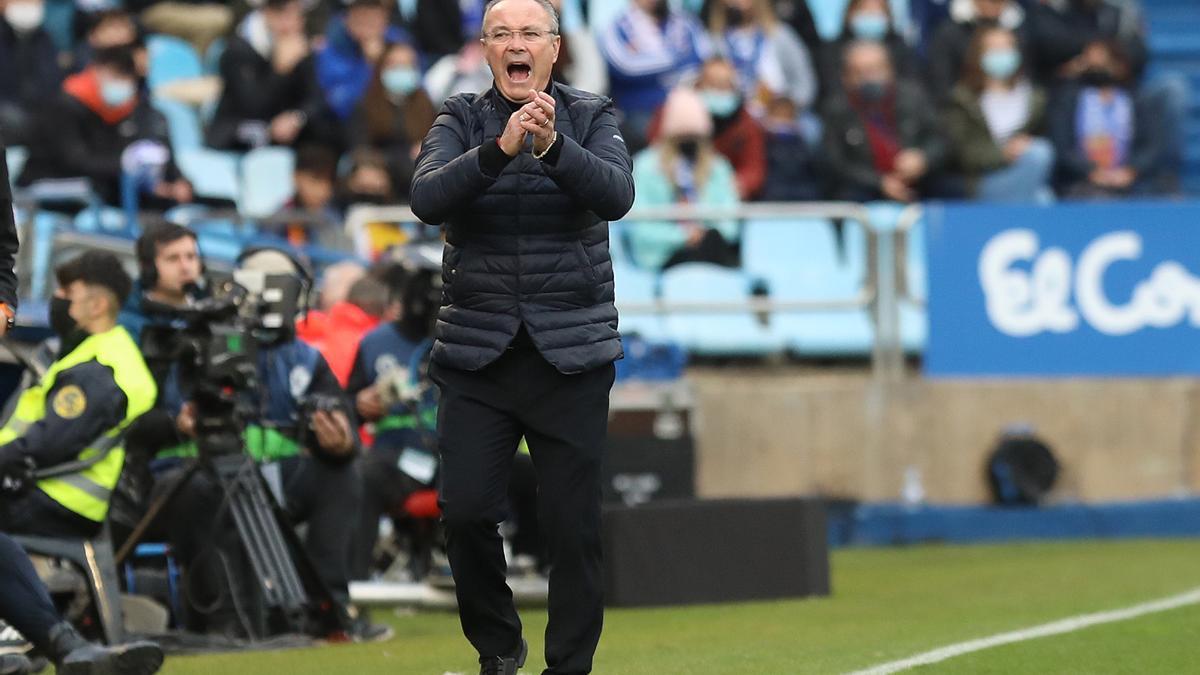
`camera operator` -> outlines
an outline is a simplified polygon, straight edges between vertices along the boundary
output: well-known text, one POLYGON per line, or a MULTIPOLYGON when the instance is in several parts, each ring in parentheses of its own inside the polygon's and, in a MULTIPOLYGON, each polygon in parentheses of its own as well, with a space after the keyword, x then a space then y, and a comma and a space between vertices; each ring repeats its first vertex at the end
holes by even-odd
POLYGON ((398 512, 408 496, 432 485, 437 467, 436 450, 429 432, 436 428, 436 404, 416 389, 416 400, 397 400, 394 389, 419 386, 419 368, 413 368, 413 361, 427 354, 430 346, 430 314, 437 308, 428 297, 432 289, 419 272, 409 273, 402 265, 396 264, 378 274, 389 281, 389 314, 395 318, 378 326, 360 341, 347 385, 347 391, 354 399, 359 417, 370 424, 374 434, 373 445, 363 458, 364 502, 356 537, 352 568, 354 579, 368 579, 381 516, 398 512))
MULTIPOLYGON (((361 506, 362 486, 350 403, 320 352, 294 338, 295 316, 284 316, 276 329, 259 334, 258 377, 263 391, 241 393, 262 399, 251 402, 259 417, 250 420, 244 435, 246 453, 262 463, 265 475, 278 468, 286 510, 293 520, 308 523, 304 545, 319 577, 349 616, 348 582, 352 537, 361 506)), ((249 569, 230 519, 217 520, 224 494, 203 472, 195 474, 166 512, 174 550, 189 568, 189 588, 219 607, 195 628, 236 633, 251 632, 238 608, 238 596, 246 596, 244 571, 249 569), (219 602, 229 593, 235 594, 232 605, 219 602)), ((293 276, 302 287, 311 287, 311 274, 290 256, 276 249, 250 251, 239 260, 239 270, 293 276)), ((175 427, 182 437, 196 439, 199 410, 181 386, 165 393, 168 408, 176 410, 175 427)), ((346 626, 351 638, 360 641, 390 637, 390 629, 355 620, 346 626)), ((197 444, 189 442, 158 455, 162 457, 195 457, 197 444)))

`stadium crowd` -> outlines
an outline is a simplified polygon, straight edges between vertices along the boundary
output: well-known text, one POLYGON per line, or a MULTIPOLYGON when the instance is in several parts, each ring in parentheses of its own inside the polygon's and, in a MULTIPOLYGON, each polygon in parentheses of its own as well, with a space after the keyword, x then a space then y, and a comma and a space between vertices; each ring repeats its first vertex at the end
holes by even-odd
MULTIPOLYGON (((556 78, 574 86, 612 96, 623 116, 622 135, 636 157, 638 205, 729 204, 747 201, 971 199, 1043 203, 1054 199, 1171 194, 1177 190, 1188 85, 1182 78, 1146 77, 1146 34, 1138 0, 951 0, 947 17, 922 31, 894 20, 888 0, 849 0, 836 38, 820 39, 808 3, 784 0, 631 0, 604 24, 588 25, 581 0, 553 0, 564 16, 556 78)), ((203 108, 205 145, 238 153, 269 145, 295 148, 294 198, 285 206, 334 223, 351 203, 406 204, 416 153, 443 100, 459 91, 483 91, 491 81, 479 36, 485 0, 388 2, 384 0, 261 0, 245 2, 77 0, 63 17, 62 0, 4 0, 0 34, 0 119, 7 143, 30 150, 18 186, 47 178, 86 177, 101 200, 118 206, 122 173, 142 165, 139 208, 162 210, 188 202, 230 207, 230 202, 199 195, 174 161, 167 119, 153 105, 161 93, 148 85, 147 35, 171 33, 214 61, 222 85, 203 108)), ((632 237, 639 264, 653 266, 688 260, 722 261, 729 256, 730 228, 719 223, 639 226, 632 237)), ((325 240, 295 226, 287 234, 292 243, 325 240)))

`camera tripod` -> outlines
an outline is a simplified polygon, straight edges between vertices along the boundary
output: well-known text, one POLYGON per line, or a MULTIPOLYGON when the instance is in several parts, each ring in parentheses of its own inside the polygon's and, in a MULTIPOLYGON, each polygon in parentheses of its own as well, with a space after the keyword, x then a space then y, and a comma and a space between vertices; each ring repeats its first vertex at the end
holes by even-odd
POLYGON ((232 517, 237 536, 247 556, 258 583, 258 591, 264 605, 285 631, 325 635, 346 628, 338 606, 318 576, 288 518, 270 491, 255 461, 245 453, 206 456, 202 453, 201 458, 194 459, 164 492, 152 503, 115 556, 119 567, 129 556, 155 520, 172 503, 199 472, 206 472, 223 493, 223 503, 214 526, 220 528, 226 508, 232 517))

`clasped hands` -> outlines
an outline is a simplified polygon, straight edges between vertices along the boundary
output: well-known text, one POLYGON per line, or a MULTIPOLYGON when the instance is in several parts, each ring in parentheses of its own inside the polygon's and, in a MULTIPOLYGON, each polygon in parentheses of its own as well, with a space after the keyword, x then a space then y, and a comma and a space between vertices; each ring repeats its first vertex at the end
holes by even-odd
POLYGON ((514 157, 522 150, 527 135, 533 135, 533 153, 539 155, 546 152, 555 139, 555 100, 544 92, 531 92, 527 103, 511 115, 505 128, 498 141, 501 150, 510 157, 514 157))

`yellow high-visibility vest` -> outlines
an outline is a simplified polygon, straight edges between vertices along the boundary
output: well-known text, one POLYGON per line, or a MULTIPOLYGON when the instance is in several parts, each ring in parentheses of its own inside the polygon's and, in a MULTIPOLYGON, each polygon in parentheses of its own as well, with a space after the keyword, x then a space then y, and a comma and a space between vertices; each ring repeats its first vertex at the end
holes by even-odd
MULTIPOLYGON (((112 370, 116 383, 127 399, 125 415, 119 424, 109 429, 81 452, 77 459, 82 462, 102 454, 104 458, 81 472, 37 482, 39 489, 67 509, 92 521, 103 522, 107 514, 110 498, 120 476, 124 459, 124 448, 119 445, 107 448, 129 423, 152 408, 157 396, 156 384, 137 346, 123 327, 117 326, 107 332, 90 336, 64 357, 53 363, 39 382, 22 393, 11 417, 0 432, 0 446, 19 437, 32 425, 46 416, 46 395, 53 389, 58 375, 69 368, 94 360, 112 370)), ((72 413, 81 414, 88 404, 81 391, 67 392, 68 387, 58 391, 53 404, 59 416, 69 419, 72 413)))

